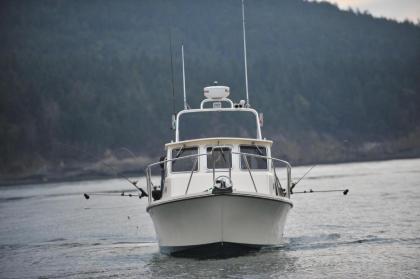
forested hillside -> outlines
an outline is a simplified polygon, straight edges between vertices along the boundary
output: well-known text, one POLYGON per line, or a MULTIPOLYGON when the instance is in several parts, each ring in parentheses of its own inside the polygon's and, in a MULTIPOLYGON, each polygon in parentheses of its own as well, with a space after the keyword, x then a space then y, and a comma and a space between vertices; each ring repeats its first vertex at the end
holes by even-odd
MULTIPOLYGON (((32 173, 40 168, 89 161, 100 158, 126 148, 138 155, 157 159, 162 151, 162 144, 171 139, 170 120, 172 109, 172 96, 169 39, 171 33, 173 46, 176 104, 178 110, 182 108, 180 46, 185 44, 188 99, 191 106, 196 107, 202 98, 202 88, 216 80, 231 87, 231 97, 235 100, 244 99, 244 84, 240 0, 206 0, 78 1, 1 1, 0 11, 0 174, 32 173)), ((420 28, 412 24, 374 18, 366 13, 339 10, 331 4, 289 0, 246 0, 249 80, 251 105, 265 115, 264 137, 276 139, 275 153, 295 163, 376 159, 400 156, 415 156, 420 154, 420 28)))

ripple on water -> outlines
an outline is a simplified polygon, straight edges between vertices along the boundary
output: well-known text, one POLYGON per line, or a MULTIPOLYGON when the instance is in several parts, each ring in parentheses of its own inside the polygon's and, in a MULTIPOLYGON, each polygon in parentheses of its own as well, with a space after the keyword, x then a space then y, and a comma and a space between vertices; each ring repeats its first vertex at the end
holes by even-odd
MULTIPOLYGON (((98 184, 81 182, 70 184, 64 183, 54 190, 54 194, 49 194, 51 187, 28 188, 18 186, 0 190, 0 273, 2 278, 280 278, 352 278, 363 277, 367 274, 373 278, 418 278, 420 251, 420 215, 419 172, 410 170, 420 169, 420 159, 346 165, 322 166, 312 172, 323 171, 322 182, 329 186, 335 185, 339 181, 345 183, 351 182, 358 191, 350 191, 349 196, 321 195, 294 195, 295 206, 286 224, 284 244, 239 257, 224 259, 198 259, 169 257, 159 253, 151 220, 145 211, 147 202, 143 200, 124 200, 113 198, 84 200, 79 191, 92 192, 99 191, 98 184), (357 166, 360 174, 352 172, 357 166), (76 187, 75 194, 68 194, 76 187), (390 171, 397 169, 402 173, 390 171)), ((115 181, 105 182, 99 185, 111 191, 118 187, 115 181)))

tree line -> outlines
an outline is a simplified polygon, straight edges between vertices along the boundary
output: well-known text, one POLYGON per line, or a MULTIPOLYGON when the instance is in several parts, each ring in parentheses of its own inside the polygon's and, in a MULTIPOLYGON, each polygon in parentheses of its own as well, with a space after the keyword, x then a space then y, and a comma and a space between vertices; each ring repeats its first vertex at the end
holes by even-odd
MULTIPOLYGON (((242 50, 242 26, 240 1, 202 0, 88 1, 2 1, 0 15, 0 166, 2 172, 22 171, 30 166, 47 162, 93 160, 89 156, 68 146, 100 155, 107 151, 125 147, 140 155, 159 157, 163 144, 174 138, 170 126, 170 118, 173 111, 172 85, 175 89, 175 110, 181 110, 182 104, 180 46, 185 45, 188 99, 191 106, 196 107, 202 98, 202 88, 216 81, 231 87, 231 98, 237 101, 245 98, 242 50), (174 85, 171 81, 171 54, 174 67, 174 85), (170 54, 170 39, 174 48, 170 54)), ((407 136, 420 129, 420 28, 411 22, 399 23, 391 20, 375 18, 365 12, 339 10, 335 5, 297 0, 247 0, 246 4, 249 78, 251 104, 265 115, 264 136, 297 147, 328 139, 341 143, 385 142, 407 136)), ((276 152, 292 160, 300 161, 286 145, 276 147, 276 152)))

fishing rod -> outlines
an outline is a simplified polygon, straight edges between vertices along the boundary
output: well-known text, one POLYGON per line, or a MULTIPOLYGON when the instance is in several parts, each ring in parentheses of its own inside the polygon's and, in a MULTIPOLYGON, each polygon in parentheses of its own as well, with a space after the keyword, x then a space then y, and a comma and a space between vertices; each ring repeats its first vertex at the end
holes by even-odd
POLYGON ((141 193, 139 194, 134 194, 122 192, 120 194, 116 193, 97 192, 89 193, 85 193, 83 194, 85 199, 87 200, 90 199, 90 196, 96 196, 94 195, 103 196, 115 196, 132 197, 139 197, 139 199, 140 199, 145 196, 147 196, 147 193, 145 192, 140 188, 141 189, 141 193))
MULTIPOLYGON (((111 165, 104 162, 99 162, 101 163, 105 166, 109 168, 114 171, 114 173, 116 176, 126 180, 128 182, 137 189, 140 193, 139 198, 146 197, 148 197, 148 195, 142 188, 137 186, 138 181, 137 180, 133 180, 133 181, 129 179, 129 178, 122 174, 118 173, 118 171, 113 167, 111 165)), ((86 199, 86 196, 85 197, 86 199)))
MULTIPOLYGON (((140 192, 139 197, 140 198, 144 197, 148 197, 148 195, 142 188, 137 186, 138 182, 137 180, 131 180, 127 177, 124 175, 120 173, 111 165, 105 162, 99 161, 100 164, 102 164, 110 169, 114 172, 114 175, 125 180, 133 186, 140 192)), ((79 152, 81 152, 90 155, 90 157, 95 158, 97 157, 92 153, 88 151, 84 150, 82 150, 74 146, 68 144, 60 143, 61 145, 66 146, 79 152)), ((87 199, 89 199, 89 194, 88 196, 85 192, 83 196, 87 199)), ((131 155, 135 155, 131 152, 130 150, 131 155)), ((127 148, 124 149, 128 150, 127 148)))
POLYGON ((329 190, 313 190, 312 189, 303 191, 298 192, 294 192, 290 194, 298 194, 315 193, 320 193, 337 192, 341 192, 344 194, 342 195, 347 195, 349 193, 349 189, 345 189, 329 190))
POLYGON ((295 182, 292 182, 292 184, 290 190, 291 194, 293 194, 293 190, 302 179, 306 177, 307 173, 308 175, 310 171, 318 165, 313 165, 302 177, 295 182))
MULTIPOLYGON (((114 171, 114 174, 119 177, 124 179, 128 182, 138 190, 140 194, 135 196, 138 196, 140 200, 143 197, 148 197, 148 195, 142 188, 137 186, 138 181, 133 181, 124 175, 117 172, 114 167, 104 162, 99 162, 101 163, 105 166, 109 168, 114 171)), ((89 195, 86 193, 84 193, 84 195, 85 199, 89 199, 89 195)), ((91 193, 91 195, 95 195, 102 194, 100 193, 91 193)), ((122 194, 119 196, 125 196, 123 191, 122 194)), ((133 194, 129 194, 130 197, 134 195, 133 194)), ((108 194, 106 193, 102 193, 103 194, 108 194)))
POLYGON ((327 190, 315 190, 309 189, 311 190, 306 190, 298 192, 293 192, 293 190, 297 185, 300 181, 301 181, 309 174, 311 170, 317 166, 318 165, 314 165, 308 169, 302 177, 295 182, 292 183, 290 190, 290 194, 297 194, 316 193, 322 193, 337 192, 341 192, 344 194, 342 195, 347 195, 349 191, 349 189, 345 189, 327 190))

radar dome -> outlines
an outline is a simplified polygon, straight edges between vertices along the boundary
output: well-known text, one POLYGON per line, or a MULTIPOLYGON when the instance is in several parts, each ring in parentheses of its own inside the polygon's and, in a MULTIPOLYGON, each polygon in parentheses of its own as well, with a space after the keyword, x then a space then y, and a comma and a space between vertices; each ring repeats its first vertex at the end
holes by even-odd
POLYGON ((209 99, 221 99, 226 98, 229 96, 230 92, 230 88, 226 86, 209 86, 204 88, 204 96, 209 99))

